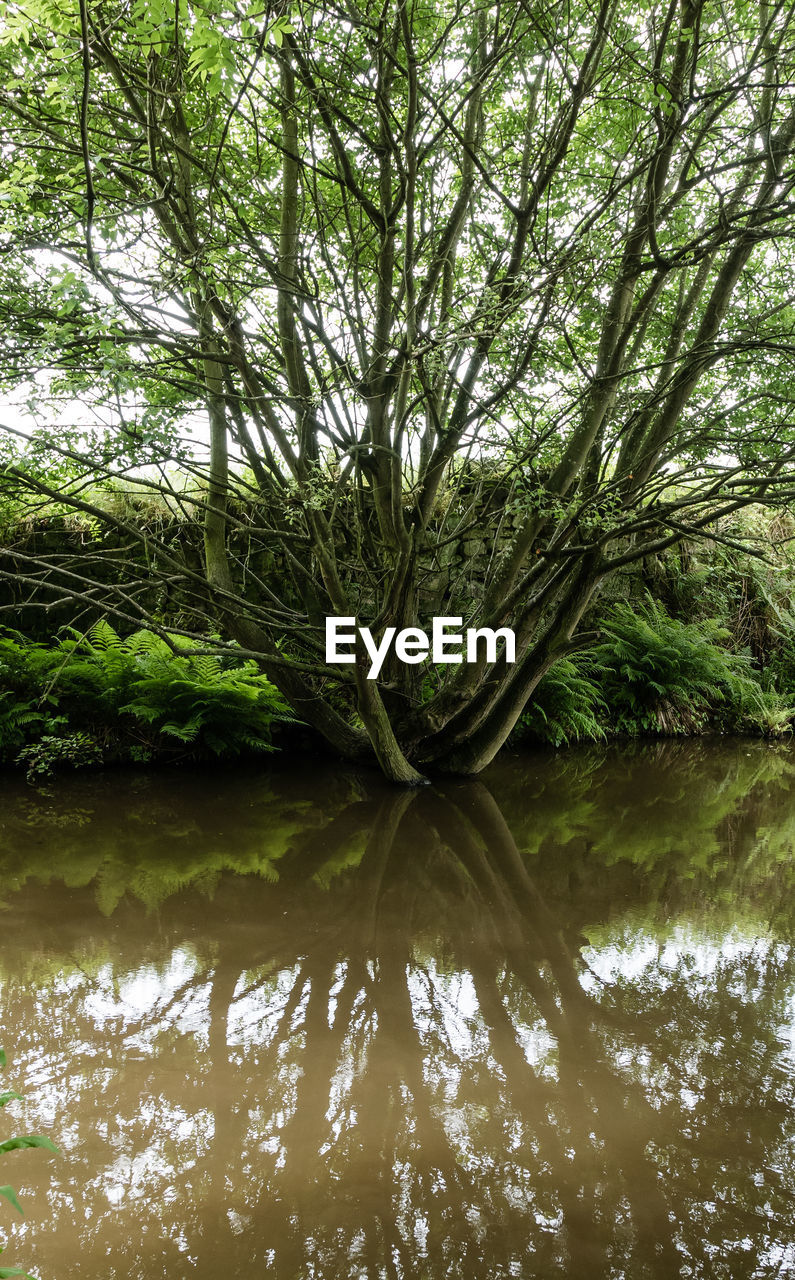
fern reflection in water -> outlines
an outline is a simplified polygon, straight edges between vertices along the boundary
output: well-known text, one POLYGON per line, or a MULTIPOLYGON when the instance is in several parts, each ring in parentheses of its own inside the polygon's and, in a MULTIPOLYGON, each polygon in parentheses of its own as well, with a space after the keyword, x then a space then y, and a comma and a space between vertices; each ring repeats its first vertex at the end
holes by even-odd
MULTIPOLYGON (((793 759, 788 749, 690 744, 506 761, 481 782, 398 794, 359 775, 244 772, 211 786, 209 774, 120 780, 111 791, 100 777, 71 780, 40 797, 9 781, 4 792, 5 894, 28 944, 3 969, 3 1023, 16 1029, 19 1069, 30 1083, 29 1126, 46 1128, 68 1155, 59 1164, 47 1209, 29 1221, 22 1246, 40 1276, 750 1277, 785 1259, 795 1181, 793 759), (75 1223, 71 1200, 78 1186, 91 1215, 75 1223)), ((30 1206, 46 1203, 51 1172, 23 1165, 30 1206)))

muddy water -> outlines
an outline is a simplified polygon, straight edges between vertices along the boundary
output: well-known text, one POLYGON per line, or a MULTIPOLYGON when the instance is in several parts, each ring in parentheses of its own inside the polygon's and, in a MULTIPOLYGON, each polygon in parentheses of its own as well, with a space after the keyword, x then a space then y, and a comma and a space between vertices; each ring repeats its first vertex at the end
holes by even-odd
POLYGON ((2 1137, 27 1130, 48 1134, 61 1148, 58 1157, 34 1149, 1 1156, 0 1181, 16 1185, 26 1210, 24 1222, 0 1202, 6 1264, 23 1265, 44 1280, 201 1277, 336 1280, 340 1278, 595 1278, 795 1276, 795 753, 785 746, 699 743, 506 759, 480 781, 405 795, 364 776, 323 769, 75 777, 36 792, 17 780, 0 780, 1 1040, 11 1056, 1 1084, 25 1093, 2 1114, 2 1137))

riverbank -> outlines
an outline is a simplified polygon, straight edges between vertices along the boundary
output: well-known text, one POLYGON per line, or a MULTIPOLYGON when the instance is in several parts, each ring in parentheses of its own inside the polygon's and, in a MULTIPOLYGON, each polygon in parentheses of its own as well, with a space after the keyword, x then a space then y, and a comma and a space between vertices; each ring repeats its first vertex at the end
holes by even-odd
MULTIPOLYGON (((697 736, 708 733, 776 738, 791 733, 795 722, 795 561, 792 554, 793 521, 756 510, 720 530, 722 541, 687 543, 642 562, 632 573, 612 582, 582 624, 589 643, 555 663, 537 686, 509 741, 511 745, 539 743, 555 747, 620 738, 697 736)), ((33 778, 61 769, 123 764, 161 765, 253 757, 276 749, 301 757, 312 745, 311 731, 298 723, 280 694, 252 661, 213 646, 213 637, 198 645, 172 634, 168 640, 145 629, 121 634, 104 618, 87 628, 77 616, 54 637, 0 629, 0 766, 23 769, 33 778)), ((426 695, 433 695, 434 667, 427 663, 426 695)), ((163 623, 179 626, 178 616, 163 623)))
MULTIPOLYGON (((253 661, 202 651, 174 636, 170 643, 144 630, 123 638, 105 621, 82 636, 73 633, 45 645, 11 633, 0 638, 0 765, 24 769, 31 780, 60 770, 120 764, 163 765, 249 757, 277 750, 302 755, 312 738, 253 661)), ((791 732, 795 718, 795 667, 786 648, 763 667, 748 650, 738 650, 728 629, 712 619, 687 623, 671 616, 661 602, 647 599, 612 603, 601 618, 598 644, 558 661, 541 681, 509 740, 512 745, 535 743, 556 747, 621 738, 694 736, 713 733, 777 737, 791 732)))

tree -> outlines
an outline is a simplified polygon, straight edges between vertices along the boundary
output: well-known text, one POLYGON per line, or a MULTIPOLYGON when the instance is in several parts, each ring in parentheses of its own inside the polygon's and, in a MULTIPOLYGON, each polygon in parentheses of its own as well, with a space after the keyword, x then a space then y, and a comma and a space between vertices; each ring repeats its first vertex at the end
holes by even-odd
MULTIPOLYGON (((794 446, 788 381, 793 358, 792 272, 795 25, 789 4, 692 2, 412 0, 266 7, 227 0, 160 0, 114 8, 85 0, 11 0, 3 31, 2 149, 10 164, 0 190, 8 215, 2 262, 4 377, 42 407, 78 397, 96 414, 92 431, 74 417, 8 452, 4 485, 55 497, 143 542, 149 535, 106 510, 86 485, 129 474, 180 503, 175 461, 201 485, 204 554, 200 570, 160 546, 158 569, 193 593, 226 636, 254 654, 297 711, 345 755, 374 754, 389 778, 414 783, 425 768, 477 773, 499 750, 546 669, 584 639, 582 619, 608 575, 686 535, 724 537, 721 520, 749 502, 785 503, 792 491, 794 446), (432 604, 477 626, 514 627, 520 656, 433 668, 389 661, 374 681, 363 650, 352 668, 324 662, 323 618, 352 615, 375 632, 425 624, 432 604), (482 593, 426 590, 452 541, 475 529, 495 546, 482 593), (251 583, 233 550, 240 526, 278 555, 279 579, 251 583)), ((97 599, 87 563, 48 565, 4 554, 2 572, 46 577, 51 591, 97 599)), ((143 620, 135 580, 106 599, 119 616, 143 620)))

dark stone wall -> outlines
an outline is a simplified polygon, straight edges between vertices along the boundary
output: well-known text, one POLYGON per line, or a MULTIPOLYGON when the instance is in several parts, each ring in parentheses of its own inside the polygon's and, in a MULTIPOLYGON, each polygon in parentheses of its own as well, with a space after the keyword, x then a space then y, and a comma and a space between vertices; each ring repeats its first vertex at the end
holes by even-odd
MULTIPOLYGON (((142 520, 136 526, 137 537, 122 529, 95 528, 76 515, 58 515, 20 523, 0 534, 0 623, 35 637, 46 637, 69 625, 85 630, 101 617, 107 615, 122 632, 143 624, 147 614, 167 624, 202 630, 207 625, 200 584, 193 584, 185 577, 202 574, 202 532, 199 523, 172 517, 142 520), (128 615, 130 622, 109 612, 109 602, 128 615)), ((459 495, 455 509, 442 514, 431 532, 439 547, 429 550, 419 577, 419 604, 424 620, 441 613, 464 613, 480 599, 497 554, 514 534, 524 514, 501 507, 491 492, 483 520, 475 521, 465 495, 459 495)), ((245 595, 255 601, 262 593, 261 584, 301 605, 285 566, 281 548, 263 542, 254 511, 231 532, 230 548, 245 595)), ((628 598, 643 591, 642 574, 635 568, 618 575, 607 584, 603 599, 628 598)), ((341 558, 355 564, 353 520, 349 547, 342 547, 341 558)), ((367 586, 360 581, 358 603, 366 613, 367 586)), ((311 575, 315 571, 304 550, 296 548, 311 575)))

